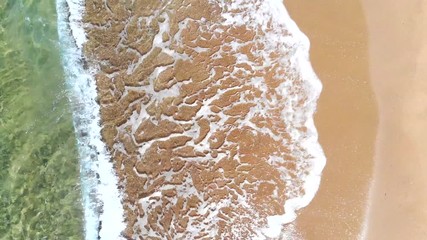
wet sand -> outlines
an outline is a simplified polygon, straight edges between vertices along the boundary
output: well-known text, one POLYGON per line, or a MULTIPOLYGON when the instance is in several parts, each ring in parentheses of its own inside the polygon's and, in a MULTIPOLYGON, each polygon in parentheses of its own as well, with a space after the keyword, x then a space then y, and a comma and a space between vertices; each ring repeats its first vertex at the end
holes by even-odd
POLYGON ((380 110, 380 124, 375 161, 375 178, 372 190, 369 213, 367 220, 367 230, 366 239, 408 239, 427 239, 427 178, 425 173, 427 169, 427 163, 425 159, 427 148, 424 143, 427 133, 427 71, 425 67, 427 63, 427 33, 426 29, 427 19, 427 3, 422 1, 393 1, 392 5, 389 1, 371 1, 365 0, 364 5, 367 15, 370 37, 370 53, 371 71, 375 92, 377 93, 380 110))
POLYGON ((302 210, 295 223, 296 231, 300 233, 302 239, 329 239, 334 240, 357 239, 363 225, 370 182, 372 178, 374 150, 377 121, 377 113, 375 97, 370 83, 368 49, 368 33, 364 14, 361 2, 356 0, 342 1, 298 0, 286 0, 285 4, 291 16, 311 41, 311 48, 310 55, 312 64, 324 87, 318 105, 315 121, 319 134, 319 139, 328 160, 322 176, 322 180, 319 191, 309 206, 302 210))

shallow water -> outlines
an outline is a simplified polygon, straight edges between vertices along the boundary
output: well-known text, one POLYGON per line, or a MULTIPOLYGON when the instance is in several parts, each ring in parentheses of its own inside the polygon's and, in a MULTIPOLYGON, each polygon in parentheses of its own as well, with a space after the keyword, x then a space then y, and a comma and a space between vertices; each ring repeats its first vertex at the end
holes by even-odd
POLYGON ((79 164, 76 147, 76 140, 72 124, 72 119, 63 76, 58 43, 55 7, 55 1, 11 0, 0 0, 0 7, 0 202, 0 239, 83 239, 83 223, 79 184, 79 164))

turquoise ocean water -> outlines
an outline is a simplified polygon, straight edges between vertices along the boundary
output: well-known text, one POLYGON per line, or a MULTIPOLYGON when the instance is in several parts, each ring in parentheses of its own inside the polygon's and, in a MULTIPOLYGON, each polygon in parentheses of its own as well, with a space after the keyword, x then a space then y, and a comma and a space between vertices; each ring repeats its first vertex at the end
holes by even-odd
POLYGON ((56 23, 55 0, 0 0, 0 239, 83 239, 83 216, 81 200, 79 164, 70 104, 68 99, 63 70, 61 63, 56 23))

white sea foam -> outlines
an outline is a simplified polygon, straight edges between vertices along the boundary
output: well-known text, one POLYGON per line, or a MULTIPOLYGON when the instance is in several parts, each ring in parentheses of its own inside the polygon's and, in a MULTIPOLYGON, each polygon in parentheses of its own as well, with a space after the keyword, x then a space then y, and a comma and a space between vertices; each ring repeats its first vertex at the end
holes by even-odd
POLYGON ((67 84, 70 90, 70 99, 74 110, 73 114, 74 126, 76 132, 79 150, 85 227, 85 239, 90 240, 96 239, 113 240, 121 239, 121 231, 125 228, 123 207, 121 203, 122 196, 117 187, 118 179, 114 172, 110 157, 100 135, 101 128, 100 124, 99 106, 96 102, 97 94, 96 86, 92 71, 84 69, 82 47, 86 39, 81 20, 84 9, 84 0, 56 0, 58 23, 58 32, 62 53, 62 59, 67 84))
POLYGON ((309 58, 309 53, 310 43, 308 38, 301 31, 296 24, 291 18, 282 0, 267 0, 265 3, 272 15, 272 19, 280 24, 284 25, 292 37, 292 41, 296 46, 296 51, 290 60, 295 69, 305 81, 308 81, 310 89, 307 89, 308 95, 307 104, 310 105, 305 113, 308 117, 304 125, 307 129, 308 133, 308 138, 303 139, 302 146, 304 146, 313 158, 311 159, 309 172, 304 181, 304 187, 305 194, 294 198, 288 199, 285 204, 285 215, 280 215, 272 216, 268 218, 268 228, 263 229, 263 233, 269 237, 275 238, 281 235, 282 226, 295 220, 297 216, 296 211, 307 206, 313 199, 320 185, 322 171, 326 163, 326 158, 318 141, 318 135, 314 124, 313 117, 316 107, 316 103, 322 89, 321 83, 312 68, 309 58))

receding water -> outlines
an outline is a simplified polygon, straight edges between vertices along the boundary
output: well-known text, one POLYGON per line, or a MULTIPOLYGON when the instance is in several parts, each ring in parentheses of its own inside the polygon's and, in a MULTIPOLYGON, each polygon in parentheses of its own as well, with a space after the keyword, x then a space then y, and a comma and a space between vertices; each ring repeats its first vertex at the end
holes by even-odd
POLYGON ((83 239, 83 222, 79 183, 79 164, 71 113, 66 90, 60 58, 56 21, 55 0, 0 0, 0 239, 83 239))

